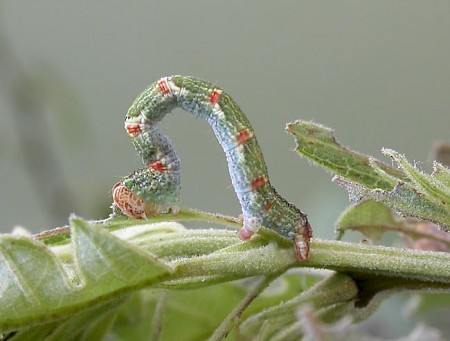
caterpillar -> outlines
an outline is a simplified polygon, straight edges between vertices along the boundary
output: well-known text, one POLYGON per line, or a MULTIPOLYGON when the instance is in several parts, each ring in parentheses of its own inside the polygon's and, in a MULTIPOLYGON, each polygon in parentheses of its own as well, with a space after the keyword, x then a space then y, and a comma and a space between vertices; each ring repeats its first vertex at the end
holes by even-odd
POLYGON ((127 216, 139 219, 176 209, 180 194, 181 184, 180 161, 171 142, 159 129, 157 124, 167 114, 178 107, 208 122, 212 128, 226 156, 231 180, 242 208, 243 225, 238 234, 240 240, 248 240, 262 225, 294 241, 295 254, 298 260, 308 259, 312 230, 305 214, 278 194, 270 184, 266 165, 252 127, 244 113, 228 94, 213 84, 196 78, 176 75, 162 78, 153 83, 136 98, 127 113, 124 125, 125 129, 144 164, 145 168, 136 171, 114 186, 112 191, 114 206, 127 216))

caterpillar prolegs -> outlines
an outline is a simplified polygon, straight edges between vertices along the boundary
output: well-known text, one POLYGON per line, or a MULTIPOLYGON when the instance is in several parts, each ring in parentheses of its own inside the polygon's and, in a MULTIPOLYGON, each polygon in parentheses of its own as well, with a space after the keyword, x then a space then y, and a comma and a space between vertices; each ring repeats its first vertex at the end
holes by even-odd
POLYGON ((240 240, 247 240, 262 226, 269 228, 284 236, 293 240, 295 253, 299 260, 307 259, 309 252, 309 245, 312 231, 305 214, 278 194, 270 184, 266 164, 250 123, 242 111, 229 95, 211 83, 191 77, 181 76, 172 76, 162 78, 152 84, 137 97, 128 111, 124 126, 134 146, 146 167, 135 172, 113 187, 114 205, 126 215, 133 218, 143 218, 147 216, 165 212, 177 206, 179 199, 181 183, 180 163, 171 142, 158 128, 157 123, 167 114, 175 108, 179 107, 208 122, 212 128, 226 156, 232 183, 242 208, 243 226, 238 233, 240 240))

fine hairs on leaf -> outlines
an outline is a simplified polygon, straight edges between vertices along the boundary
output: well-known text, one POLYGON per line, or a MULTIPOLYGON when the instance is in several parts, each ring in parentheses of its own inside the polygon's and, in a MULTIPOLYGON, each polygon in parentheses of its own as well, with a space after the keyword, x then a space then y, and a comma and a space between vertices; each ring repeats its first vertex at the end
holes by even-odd
POLYGON ((296 137, 297 143, 297 152, 335 174, 334 181, 347 189, 351 198, 358 201, 370 199, 381 203, 393 209, 405 217, 413 217, 435 223, 448 232, 450 228, 450 188, 445 180, 448 170, 441 164, 435 162, 435 172, 430 175, 421 172, 407 162, 406 158, 401 154, 386 148, 382 150, 384 154, 389 155, 401 168, 396 169, 376 160, 372 157, 368 157, 345 148, 335 139, 333 131, 315 123, 303 121, 297 121, 287 126, 287 131, 296 137))

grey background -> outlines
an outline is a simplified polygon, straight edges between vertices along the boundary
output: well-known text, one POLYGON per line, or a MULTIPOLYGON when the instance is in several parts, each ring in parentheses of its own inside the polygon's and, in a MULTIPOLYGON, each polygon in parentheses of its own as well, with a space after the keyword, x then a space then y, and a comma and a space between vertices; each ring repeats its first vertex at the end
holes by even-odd
MULTIPOLYGON (((434 141, 449 141, 450 113, 449 91, 450 85, 450 2, 442 1, 181 1, 79 1, 28 1, 1 1, 0 30, 4 46, 0 53, 0 210, 2 218, 1 231, 8 232, 17 224, 38 231, 66 223, 68 214, 72 212, 91 219, 106 217, 110 203, 109 190, 116 181, 141 165, 123 129, 124 115, 132 100, 151 82, 164 75, 177 74, 193 75, 217 83, 231 95, 247 114, 255 129, 269 168, 271 180, 279 192, 307 212, 317 237, 333 237, 333 224, 339 213, 348 204, 346 192, 330 182, 330 175, 293 153, 294 140, 284 132, 284 124, 299 118, 315 121, 336 129, 337 137, 345 145, 388 161, 379 153, 383 145, 405 153, 410 160, 421 160, 420 166, 429 171, 431 163, 429 151, 434 141), (36 119, 17 121, 17 98, 23 86, 16 78, 25 78, 34 85, 29 90, 34 100, 26 115, 36 115, 34 108, 42 114, 36 119), (66 184, 55 205, 41 194, 61 183, 66 184), (33 163, 23 150, 37 145, 36 140, 50 147, 41 155, 32 151, 33 163), (47 168, 46 153, 53 154, 57 171, 47 168)), ((209 126, 177 110, 163 121, 164 129, 173 139, 183 162, 183 206, 238 215, 239 206, 229 180, 224 156, 209 126)))

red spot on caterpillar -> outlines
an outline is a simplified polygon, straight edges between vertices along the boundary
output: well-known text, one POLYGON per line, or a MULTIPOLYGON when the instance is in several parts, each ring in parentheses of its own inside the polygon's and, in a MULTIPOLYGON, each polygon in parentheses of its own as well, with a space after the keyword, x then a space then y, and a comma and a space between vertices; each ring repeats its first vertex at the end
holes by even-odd
POLYGON ((167 171, 167 167, 160 161, 156 161, 151 163, 148 165, 149 168, 159 172, 162 173, 166 171, 167 171))
POLYGON ((140 124, 134 123, 129 123, 125 122, 124 126, 126 131, 129 136, 134 137, 138 136, 142 131, 141 130, 140 124))
POLYGON ((246 128, 244 129, 243 129, 237 134, 236 139, 236 140, 238 144, 239 145, 243 144, 251 138, 251 136, 250 131, 246 128))
POLYGON ((222 93, 222 90, 218 89, 214 89, 211 94, 209 98, 209 102, 213 105, 215 105, 218 101, 222 93))
POLYGON ((258 176, 252 181, 251 186, 253 190, 257 189, 261 187, 266 184, 266 180, 264 176, 258 176))
POLYGON ((163 79, 160 79, 157 83, 158 89, 165 95, 167 95, 171 93, 171 90, 167 81, 164 77, 163 79))
POLYGON ((273 203, 269 202, 270 203, 266 203, 264 206, 264 211, 266 211, 266 212, 272 209, 273 205, 273 203))
POLYGON ((145 201, 134 193, 124 185, 120 182, 114 185, 112 189, 113 202, 122 212, 124 214, 131 218, 140 219, 146 219, 145 208, 145 201))

